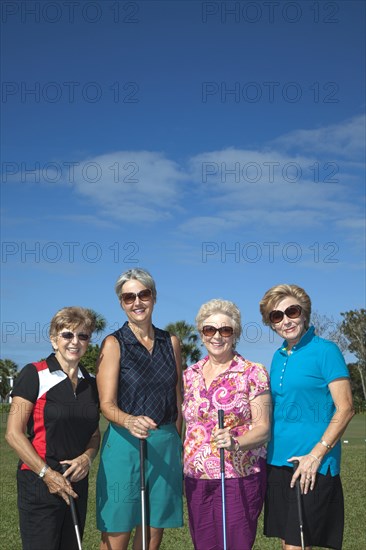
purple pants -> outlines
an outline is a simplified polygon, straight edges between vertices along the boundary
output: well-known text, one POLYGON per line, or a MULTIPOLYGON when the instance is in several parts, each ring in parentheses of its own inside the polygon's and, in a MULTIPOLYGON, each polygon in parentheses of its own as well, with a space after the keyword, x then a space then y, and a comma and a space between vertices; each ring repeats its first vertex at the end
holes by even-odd
MULTIPOLYGON (((257 521, 263 506, 266 484, 266 474, 265 461, 260 460, 261 472, 243 478, 225 479, 226 529, 227 550, 251 550, 256 537, 257 521)), ((190 531, 195 550, 223 550, 222 498, 221 489, 221 480, 201 480, 185 477, 185 485, 190 531)))

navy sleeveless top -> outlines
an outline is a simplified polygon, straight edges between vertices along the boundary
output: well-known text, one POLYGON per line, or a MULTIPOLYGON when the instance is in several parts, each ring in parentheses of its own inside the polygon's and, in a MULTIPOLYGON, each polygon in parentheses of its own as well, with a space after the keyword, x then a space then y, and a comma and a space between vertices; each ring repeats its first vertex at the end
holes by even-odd
POLYGON ((118 407, 125 412, 134 416, 143 415, 150 417, 159 425, 174 423, 177 418, 177 409, 176 394, 177 374, 175 358, 169 332, 154 327, 154 345, 152 354, 140 343, 126 322, 123 326, 112 334, 118 341, 120 346, 120 369, 117 399, 118 407))

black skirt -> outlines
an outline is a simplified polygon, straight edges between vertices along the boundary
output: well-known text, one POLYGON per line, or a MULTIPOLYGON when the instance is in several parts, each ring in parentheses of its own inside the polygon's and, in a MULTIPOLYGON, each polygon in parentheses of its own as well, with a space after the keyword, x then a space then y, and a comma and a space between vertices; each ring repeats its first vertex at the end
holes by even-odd
MULTIPOLYGON (((344 505, 343 492, 339 474, 332 477, 329 471, 326 476, 318 473, 314 490, 305 495, 301 495, 301 500, 303 520, 303 527, 305 546, 316 546, 338 550, 342 550, 342 544, 344 525, 344 505)), ((290 467, 280 467, 267 465, 267 487, 264 512, 264 534, 269 537, 276 537, 285 541, 287 545, 301 546, 298 509, 295 488, 291 489, 290 484, 294 469, 290 467)))

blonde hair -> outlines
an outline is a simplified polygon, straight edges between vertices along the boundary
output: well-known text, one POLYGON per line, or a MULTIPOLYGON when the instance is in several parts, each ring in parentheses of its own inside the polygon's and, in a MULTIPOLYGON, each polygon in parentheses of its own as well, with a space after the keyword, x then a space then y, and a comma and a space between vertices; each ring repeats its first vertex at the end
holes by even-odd
POLYGON ((55 314, 51 321, 49 332, 50 338, 56 338, 60 331, 66 328, 73 330, 81 325, 85 327, 86 331, 92 334, 96 327, 96 316, 94 312, 88 309, 76 306, 69 306, 61 309, 55 314))
POLYGON ((269 289, 264 295, 260 303, 260 311, 262 315, 262 320, 265 325, 268 325, 272 328, 271 322, 269 318, 270 313, 275 309, 281 301, 289 297, 293 297, 295 302, 302 307, 302 312, 305 319, 305 328, 307 329, 309 325, 311 313, 311 302, 310 298, 303 288, 293 284, 280 284, 269 289))
POLYGON ((242 330, 241 321, 241 314, 239 309, 233 302, 220 299, 212 299, 200 307, 196 317, 196 326, 199 333, 201 333, 205 319, 216 313, 227 315, 232 321, 234 332, 233 334, 234 340, 233 344, 236 345, 240 338, 242 330))

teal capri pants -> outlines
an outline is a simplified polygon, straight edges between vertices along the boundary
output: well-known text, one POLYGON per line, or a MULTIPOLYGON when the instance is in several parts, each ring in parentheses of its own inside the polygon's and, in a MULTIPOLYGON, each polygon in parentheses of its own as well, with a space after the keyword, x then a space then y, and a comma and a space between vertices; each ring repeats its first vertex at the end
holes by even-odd
MULTIPOLYGON (((128 532, 141 523, 140 453, 140 440, 131 435, 129 431, 110 422, 103 439, 97 477, 96 498, 97 528, 103 532, 128 532)), ((166 528, 183 527, 183 517, 182 488, 183 483, 182 464, 182 442, 174 424, 160 426, 155 430, 151 430, 146 441, 145 474, 146 489, 145 496, 147 507, 146 519, 149 526, 156 528, 166 528)))

